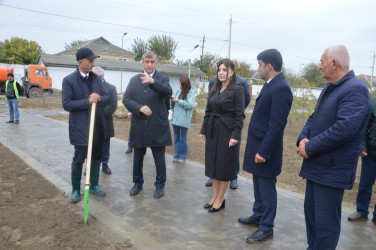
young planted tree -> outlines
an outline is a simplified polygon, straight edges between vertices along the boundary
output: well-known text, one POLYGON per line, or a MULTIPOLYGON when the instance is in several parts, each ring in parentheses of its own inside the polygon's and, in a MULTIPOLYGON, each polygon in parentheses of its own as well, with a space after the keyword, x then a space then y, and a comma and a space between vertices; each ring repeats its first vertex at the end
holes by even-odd
POLYGON ((39 44, 34 41, 29 41, 25 39, 16 37, 12 37, 10 40, 6 39, 3 47, 1 51, 1 59, 2 61, 14 64, 31 64, 36 63, 39 55, 44 52, 39 44))

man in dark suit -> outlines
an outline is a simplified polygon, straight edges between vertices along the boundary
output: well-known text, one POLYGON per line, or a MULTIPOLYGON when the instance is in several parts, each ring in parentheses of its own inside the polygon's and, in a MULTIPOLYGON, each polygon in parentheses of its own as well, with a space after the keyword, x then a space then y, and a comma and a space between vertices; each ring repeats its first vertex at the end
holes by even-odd
POLYGON ((289 85, 281 71, 283 62, 282 57, 279 51, 275 49, 271 49, 261 52, 257 57, 259 66, 258 71, 262 79, 266 81, 256 101, 249 127, 243 169, 244 170, 253 174, 253 179, 254 195, 255 201, 253 205, 253 216, 240 218, 237 220, 241 223, 258 227, 258 230, 247 238, 247 242, 252 243, 259 243, 265 240, 273 237, 274 220, 276 215, 277 204, 276 177, 280 174, 282 166, 283 135, 287 120, 291 107, 293 98, 291 90, 289 85))
MULTIPOLYGON (((243 86, 244 90, 245 99, 245 110, 249 104, 251 100, 251 94, 250 92, 248 83, 246 79, 242 77, 238 76, 237 75, 237 80, 240 85, 243 86)), ((240 165, 239 157, 240 149, 239 150, 238 153, 237 158, 234 175, 234 179, 230 181, 230 185, 229 185, 231 189, 237 189, 238 185, 237 180, 240 169, 239 165, 240 165)), ((217 80, 217 77, 214 77, 210 79, 208 87, 208 93, 210 90, 217 80)), ((209 178, 206 183, 206 186, 212 186, 212 180, 213 179, 209 178)), ((238 143, 239 147, 240 148, 241 141, 241 137, 242 135, 240 133, 240 139, 238 143)))
POLYGON ((107 90, 109 94, 110 99, 108 104, 104 107, 104 111, 106 116, 107 124, 107 129, 108 137, 104 139, 103 146, 103 153, 101 163, 102 161, 102 171, 106 174, 108 175, 112 173, 111 169, 109 168, 108 163, 110 156, 110 138, 114 136, 113 113, 116 111, 118 104, 116 87, 105 81, 104 76, 104 70, 100 67, 94 67, 93 70, 94 73, 100 76, 103 84, 107 90))
POLYGON ((80 48, 77 52, 76 57, 78 64, 77 70, 64 78, 62 85, 62 105, 65 111, 69 111, 69 136, 71 144, 74 145, 74 155, 71 166, 72 193, 71 200, 74 203, 81 200, 80 190, 80 186, 83 164, 87 156, 89 132, 91 107, 93 102, 97 104, 94 126, 94 130, 92 150, 92 160, 90 176, 90 192, 100 196, 104 196, 105 192, 99 188, 98 183, 99 178, 100 162, 102 155, 102 144, 104 139, 107 138, 107 122, 104 112, 104 108, 109 101, 108 93, 103 85, 99 76, 95 75, 92 71, 94 64, 94 60, 99 57, 93 53, 91 49, 87 48, 80 48))
POLYGON ((132 113, 130 136, 131 140, 131 146, 134 150, 133 161, 133 179, 134 185, 130 191, 130 195, 134 196, 138 194, 142 188, 144 181, 142 167, 143 169, 143 161, 147 146, 151 148, 156 166, 157 174, 155 184, 156 190, 153 197, 157 199, 164 195, 164 188, 166 180, 165 147, 172 144, 166 104, 165 99, 172 95, 172 91, 168 77, 156 70, 158 59, 157 55, 153 52, 149 51, 144 53, 142 61, 144 68, 144 72, 132 77, 128 85, 123 98, 123 103, 128 111, 132 113))

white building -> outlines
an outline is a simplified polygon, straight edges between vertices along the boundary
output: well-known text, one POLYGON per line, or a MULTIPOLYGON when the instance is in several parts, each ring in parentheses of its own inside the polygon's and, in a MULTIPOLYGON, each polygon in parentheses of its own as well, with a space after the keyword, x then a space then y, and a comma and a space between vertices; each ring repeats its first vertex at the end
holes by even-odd
MULTIPOLYGON (((116 86, 118 93, 124 92, 131 78, 143 71, 143 66, 141 62, 135 62, 101 59, 99 58, 95 60, 95 65, 103 68, 105 72, 104 78, 110 83, 116 86)), ((53 55, 43 54, 38 57, 37 64, 47 67, 48 72, 52 79, 53 83, 53 88, 61 90, 62 88, 62 81, 64 77, 76 70, 77 64, 75 56, 53 55)), ((189 70, 188 66, 180 66, 168 64, 158 64, 157 70, 168 75, 170 83, 174 93, 179 87, 179 77, 182 75, 188 75, 189 70)), ((201 70, 191 67, 191 80, 192 84, 202 84, 201 77, 205 75, 201 70)))

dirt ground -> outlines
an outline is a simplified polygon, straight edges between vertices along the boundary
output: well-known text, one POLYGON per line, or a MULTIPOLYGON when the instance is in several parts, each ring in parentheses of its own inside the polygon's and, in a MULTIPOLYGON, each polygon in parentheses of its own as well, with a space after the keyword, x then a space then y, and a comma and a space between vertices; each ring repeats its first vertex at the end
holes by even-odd
POLYGON ((83 213, 81 208, 76 205, 72 205, 69 201, 69 197, 64 196, 63 192, 59 190, 12 152, 0 143, 0 249, 128 249, 130 244, 117 236, 108 228, 93 217, 89 217, 87 225, 83 225, 83 213))
MULTIPOLYGON (((112 231, 91 217, 87 226, 83 225, 82 211, 79 207, 72 205, 67 197, 30 167, 24 163, 22 159, 16 156, 0 143, 0 249, 34 249, 38 248, 45 249, 49 248, 66 249, 126 249, 131 248, 130 243, 116 236, 112 231)), ((284 145, 284 159, 282 172, 278 179, 277 186, 286 189, 303 194, 305 189, 305 181, 299 175, 302 160, 296 153, 296 139, 306 121, 289 121, 285 130, 284 145)), ((202 121, 193 122, 188 132, 189 160, 204 163, 204 144, 200 142, 198 136, 202 121)), ((19 107, 25 109, 61 110, 61 98, 57 95, 40 99, 31 99, 21 98, 19 107)), ((115 136, 120 139, 127 140, 131 120, 123 118, 114 118, 115 136)), ((350 211, 355 209, 356 196, 360 173, 360 165, 359 163, 354 189, 345 191, 343 205, 350 211)), ((245 148, 250 114, 247 113, 244 124, 241 148, 241 167, 245 148)), ((49 117, 67 122, 67 114, 49 117)), ((167 154, 173 154, 175 148, 171 146, 166 149, 167 154)), ((249 174, 241 170, 240 175, 249 178, 253 177, 249 174)), ((376 204, 375 194, 372 198, 371 204, 376 204)))

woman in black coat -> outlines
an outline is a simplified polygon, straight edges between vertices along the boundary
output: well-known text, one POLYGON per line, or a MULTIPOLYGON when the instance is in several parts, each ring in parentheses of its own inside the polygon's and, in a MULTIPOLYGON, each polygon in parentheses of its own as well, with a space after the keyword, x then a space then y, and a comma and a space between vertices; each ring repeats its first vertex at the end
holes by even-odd
POLYGON ((204 121, 199 136, 202 141, 206 140, 205 149, 205 175, 213 179, 213 193, 212 197, 208 203, 204 205, 204 208, 210 208, 209 212, 216 212, 225 207, 225 202, 224 195, 229 183, 229 181, 233 179, 235 168, 237 153, 239 149, 238 143, 240 138, 240 134, 243 126, 244 114, 244 88, 238 84, 234 68, 234 63, 228 59, 223 59, 217 63, 217 81, 208 94, 208 101, 205 113, 204 121))

